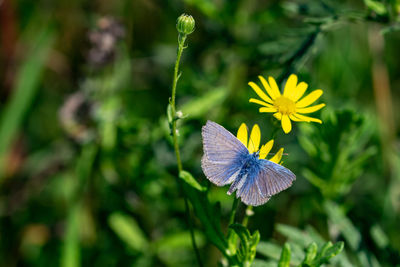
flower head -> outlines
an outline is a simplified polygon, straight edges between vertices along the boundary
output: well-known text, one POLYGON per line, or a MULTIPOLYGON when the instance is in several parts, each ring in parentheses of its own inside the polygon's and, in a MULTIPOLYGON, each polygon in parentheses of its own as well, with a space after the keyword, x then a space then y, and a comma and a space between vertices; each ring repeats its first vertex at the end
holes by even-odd
POLYGON ((274 117, 281 121, 282 128, 285 133, 289 133, 292 130, 291 121, 296 121, 315 122, 322 123, 321 120, 303 115, 317 111, 324 107, 324 103, 312 106, 311 105, 324 93, 320 88, 311 92, 311 93, 304 97, 303 96, 308 86, 304 81, 297 84, 298 79, 295 74, 291 74, 286 83, 283 94, 281 94, 277 84, 273 77, 269 77, 267 82, 265 78, 259 75, 259 78, 265 90, 262 90, 255 82, 249 82, 250 86, 262 100, 253 98, 248 101, 264 106, 258 110, 262 113, 273 113, 274 117))
POLYGON ((194 31, 195 27, 195 21, 192 16, 184 14, 182 14, 177 20, 177 24, 176 26, 179 33, 186 35, 190 34, 194 31))
MULTIPOLYGON (((259 149, 261 137, 260 129, 257 123, 254 125, 251 131, 250 137, 248 140, 248 132, 246 124, 242 123, 238 130, 237 134, 237 138, 248 148, 250 154, 259 151, 259 158, 264 160, 269 153, 273 146, 274 140, 270 140, 259 149)), ((271 161, 275 163, 280 164, 284 149, 282 147, 273 157, 269 159, 271 161)))

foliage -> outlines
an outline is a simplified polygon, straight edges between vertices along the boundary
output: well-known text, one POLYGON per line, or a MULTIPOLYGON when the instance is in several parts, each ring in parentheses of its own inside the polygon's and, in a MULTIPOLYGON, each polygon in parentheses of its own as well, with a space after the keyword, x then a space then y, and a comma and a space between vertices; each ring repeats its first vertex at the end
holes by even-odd
POLYGON ((2 20, 0 27, 1 100, 0 105, 0 266, 217 266, 396 266, 400 264, 399 212, 400 208, 399 109, 399 52, 400 6, 398 1, 255 1, 199 0, 169 1, 140 0, 134 1, 98 1, 95 5, 82 1, 19 1, 0 1, 2 20), (272 154, 284 147, 283 164, 298 176, 291 188, 271 198, 265 205, 253 208, 244 206, 233 196, 226 196, 226 188, 218 188, 206 179, 201 169, 201 128, 207 120, 216 121, 234 133, 242 122, 260 125, 262 142, 274 139, 272 154), (323 123, 293 122, 290 134, 284 134, 278 121, 269 114, 259 114, 257 106, 247 101, 255 95, 248 83, 260 76, 274 76, 281 90, 292 72, 309 85, 309 89, 323 89, 321 100, 327 106, 313 115, 323 123), (180 25, 181 34, 176 30, 177 17, 184 12, 193 16, 184 18, 190 25, 180 25), (182 56, 176 61, 179 50, 182 56))

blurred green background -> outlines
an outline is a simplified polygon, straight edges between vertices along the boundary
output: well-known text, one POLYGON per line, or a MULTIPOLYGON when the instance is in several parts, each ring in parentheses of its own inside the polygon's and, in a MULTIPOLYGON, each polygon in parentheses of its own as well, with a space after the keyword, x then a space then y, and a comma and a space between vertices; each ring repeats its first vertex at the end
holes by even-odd
MULTIPOLYGON (((295 123, 293 131, 287 136, 281 130, 276 137, 273 152, 285 147, 284 165, 298 175, 294 185, 262 206, 255 208, 248 227, 260 231, 261 239, 255 264, 265 266, 278 258, 282 244, 288 240, 297 248, 292 254, 301 258, 308 240, 345 241, 345 250, 332 266, 400 266, 400 131, 398 122, 400 114, 400 4, 399 0, 331 1, 182 0, 52 1, 2 0, 0 4, 0 84, 0 266, 195 266, 196 261, 191 245, 182 197, 176 185, 176 164, 166 116, 177 46, 176 18, 184 12, 195 17, 196 29, 188 38, 181 64, 182 75, 177 87, 177 106, 187 117, 179 122, 182 159, 185 170, 189 170, 199 182, 209 188, 209 201, 221 203, 221 226, 226 234, 233 197, 226 195, 226 189, 210 185, 201 171, 201 126, 210 118, 235 133, 242 121, 251 127, 255 122, 260 125, 263 144, 269 140, 275 120, 266 114, 259 114, 256 106, 247 101, 256 95, 246 83, 257 80, 257 75, 274 76, 281 87, 290 73, 295 73, 313 89, 324 89, 321 100, 328 105, 315 115, 323 120, 324 124, 295 123)), ((208 240, 199 221, 192 213, 196 239, 205 266, 218 266, 222 255, 208 240)), ((242 218, 245 206, 241 204, 237 217, 242 218)))

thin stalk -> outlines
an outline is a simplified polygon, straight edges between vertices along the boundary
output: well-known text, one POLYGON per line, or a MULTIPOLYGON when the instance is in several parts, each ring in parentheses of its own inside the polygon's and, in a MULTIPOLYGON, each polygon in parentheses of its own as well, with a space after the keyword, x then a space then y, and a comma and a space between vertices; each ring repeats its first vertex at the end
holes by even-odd
POLYGON ((254 213, 253 210, 253 206, 247 206, 244 217, 242 223, 243 226, 246 227, 247 227, 248 222, 250 215, 251 217, 254 213))
MULTIPOLYGON (((186 35, 179 35, 178 42, 178 47, 177 56, 174 69, 174 73, 172 87, 172 94, 170 103, 171 107, 172 113, 174 117, 172 121, 172 126, 171 128, 175 153, 177 162, 178 172, 180 173, 183 169, 180 154, 178 139, 177 127, 176 122, 177 124, 176 109, 176 90, 177 82, 179 78, 178 71, 179 73, 179 66, 182 53, 185 46, 186 35)), ((188 201, 186 195, 183 190, 181 183, 178 181, 179 187, 183 195, 185 206, 185 211, 189 228, 191 239, 192 244, 199 266, 201 267, 203 266, 200 255, 195 239, 193 227, 191 219, 189 206, 188 201)))
POLYGON ((229 225, 233 224, 234 222, 235 217, 237 210, 239 201, 238 198, 234 197, 234 200, 232 205, 232 209, 230 214, 229 225))
MULTIPOLYGON (((233 230, 230 227, 228 230, 227 241, 228 239, 228 249, 230 253, 228 254, 233 255, 236 253, 237 238, 237 235, 235 235, 233 230)), ((232 205, 232 209, 230 213, 230 217, 228 226, 232 225, 234 223, 236 214, 238 207, 239 202, 238 198, 234 197, 234 200, 232 205)))

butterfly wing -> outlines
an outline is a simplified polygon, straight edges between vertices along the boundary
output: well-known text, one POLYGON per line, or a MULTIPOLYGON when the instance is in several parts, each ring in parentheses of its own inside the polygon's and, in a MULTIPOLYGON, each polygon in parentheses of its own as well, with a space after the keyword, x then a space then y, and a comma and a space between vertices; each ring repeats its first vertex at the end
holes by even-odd
POLYGON ((233 135, 223 127, 216 123, 215 122, 207 121, 206 125, 202 127, 202 132, 204 155, 202 159, 202 169, 208 179, 215 184, 219 186, 222 186, 233 182, 239 174, 243 164, 243 160, 249 153, 246 147, 233 135))
POLYGON ((262 159, 258 160, 260 165, 259 168, 255 168, 248 173, 246 181, 243 184, 237 191, 237 197, 240 197, 243 202, 248 205, 255 206, 261 205, 268 201, 270 197, 286 189, 291 186, 296 177, 290 170, 280 165, 270 161, 262 159))

